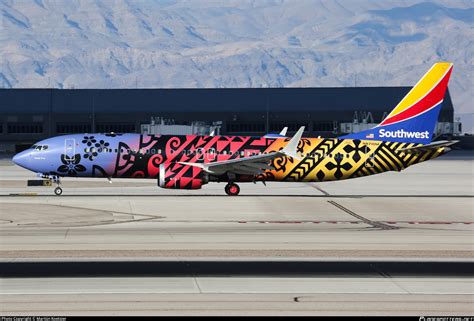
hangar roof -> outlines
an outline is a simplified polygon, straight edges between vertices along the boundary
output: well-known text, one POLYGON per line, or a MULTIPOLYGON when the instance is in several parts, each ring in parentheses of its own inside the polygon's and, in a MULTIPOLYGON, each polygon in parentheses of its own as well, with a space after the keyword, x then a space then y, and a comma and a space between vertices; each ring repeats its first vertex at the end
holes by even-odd
MULTIPOLYGON (((335 87, 333 88, 242 88, 220 89, 0 89, 0 113, 75 113, 90 112, 94 107, 95 113, 168 112, 266 112, 268 107, 269 112, 319 112, 341 110, 354 110, 389 112, 407 94, 411 87, 335 87)), ((443 106, 443 110, 453 110, 452 102, 448 91, 443 106)))

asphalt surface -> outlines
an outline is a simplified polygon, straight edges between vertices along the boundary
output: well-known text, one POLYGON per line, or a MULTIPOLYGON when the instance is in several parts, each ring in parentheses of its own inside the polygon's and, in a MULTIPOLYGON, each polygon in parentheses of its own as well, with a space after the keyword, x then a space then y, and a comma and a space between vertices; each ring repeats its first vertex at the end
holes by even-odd
POLYGON ((473 315, 474 288, 471 268, 474 250, 474 193, 472 153, 460 152, 412 167, 400 173, 390 173, 353 180, 317 184, 293 183, 242 184, 240 197, 225 197, 222 184, 210 184, 197 191, 160 190, 152 180, 115 180, 112 185, 101 179, 64 179, 63 184, 64 194, 59 197, 54 195, 51 187, 26 187, 26 181, 35 175, 13 165, 7 160, 0 161, 0 313, 11 315, 47 314, 52 315, 124 315, 287 315, 336 315, 473 315))

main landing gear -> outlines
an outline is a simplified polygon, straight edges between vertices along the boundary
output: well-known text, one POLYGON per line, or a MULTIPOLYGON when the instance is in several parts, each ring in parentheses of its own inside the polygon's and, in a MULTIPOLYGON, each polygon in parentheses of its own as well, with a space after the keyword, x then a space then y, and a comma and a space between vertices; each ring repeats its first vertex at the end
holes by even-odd
POLYGON ((233 183, 228 183, 225 187, 225 192, 230 196, 236 196, 238 195, 240 191, 240 187, 237 184, 233 183))

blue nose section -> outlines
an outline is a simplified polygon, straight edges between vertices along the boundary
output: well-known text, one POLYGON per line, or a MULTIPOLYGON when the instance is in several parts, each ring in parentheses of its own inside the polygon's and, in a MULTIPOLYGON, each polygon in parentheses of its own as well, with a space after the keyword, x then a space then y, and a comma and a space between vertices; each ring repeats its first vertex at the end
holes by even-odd
POLYGON ((29 169, 30 161, 30 151, 26 150, 15 155, 12 160, 15 164, 24 168, 29 169))

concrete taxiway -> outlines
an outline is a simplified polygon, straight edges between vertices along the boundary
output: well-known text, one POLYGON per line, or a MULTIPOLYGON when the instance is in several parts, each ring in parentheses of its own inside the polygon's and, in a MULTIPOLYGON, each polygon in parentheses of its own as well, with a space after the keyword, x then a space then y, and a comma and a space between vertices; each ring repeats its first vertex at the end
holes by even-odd
POLYGON ((2 280, 1 314, 20 315, 200 315, 449 315, 472 315, 472 283, 467 285, 465 279, 455 279, 443 280, 436 278, 427 278, 417 281, 412 278, 404 279, 382 279, 352 278, 348 279, 328 278, 321 279, 309 278, 227 278, 91 278, 79 279, 75 278, 47 279, 12 279, 2 280))
MULTIPOLYGON (((111 185, 104 179, 63 179, 63 196, 55 196, 51 187, 26 187, 26 180, 35 176, 3 159, 0 163, 0 259, 1 263, 101 261, 139 262, 256 261, 287 261, 299 266, 301 262, 322 261, 354 262, 363 260, 410 262, 472 262, 474 254, 474 193, 472 153, 456 152, 439 159, 414 166, 400 173, 390 173, 352 180, 316 184, 292 183, 242 184, 240 197, 228 197, 223 193, 224 184, 210 184, 196 191, 159 190, 154 180, 115 180, 111 185)), ((320 276, 244 275, 179 276, 121 277, 58 277, 51 275, 46 278, 13 276, 0 279, 1 314, 26 312, 85 313, 88 306, 93 314, 123 313, 164 314, 314 314, 317 310, 322 314, 472 314, 474 286, 471 275, 456 276, 416 275, 409 276, 378 273, 372 277, 350 273, 344 276, 327 274, 320 276), (123 302, 138 302, 124 307, 123 302)))

